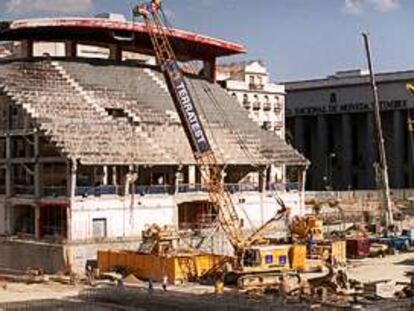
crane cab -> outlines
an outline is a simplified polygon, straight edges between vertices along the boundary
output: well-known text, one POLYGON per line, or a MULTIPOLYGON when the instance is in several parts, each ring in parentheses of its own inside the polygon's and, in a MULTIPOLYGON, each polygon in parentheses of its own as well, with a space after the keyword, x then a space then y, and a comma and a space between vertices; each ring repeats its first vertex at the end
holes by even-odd
POLYGON ((245 249, 242 256, 241 261, 241 268, 246 272, 265 271, 274 270, 285 270, 290 268, 289 259, 289 253, 290 245, 266 245, 264 246, 256 246, 245 249))
POLYGON ((232 273, 237 282, 238 287, 242 289, 257 286, 267 286, 276 284, 280 281, 280 277, 291 271, 289 257, 289 251, 291 247, 290 245, 259 245, 257 246, 252 246, 245 249, 239 258, 238 267, 232 273))

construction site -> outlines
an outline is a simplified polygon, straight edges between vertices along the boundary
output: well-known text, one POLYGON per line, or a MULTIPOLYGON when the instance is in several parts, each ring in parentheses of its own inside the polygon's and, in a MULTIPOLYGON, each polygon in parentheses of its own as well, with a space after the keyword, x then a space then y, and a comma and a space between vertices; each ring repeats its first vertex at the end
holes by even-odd
MULTIPOLYGON (((248 53, 247 48, 240 44, 173 28, 160 0, 153 0, 133 7, 131 21, 112 15, 89 18, 41 18, 0 22, 0 41, 4 43, 0 63, 0 310, 357 310, 412 310, 414 290, 414 189, 390 189, 380 105, 368 34, 364 33, 363 38, 369 72, 364 81, 371 91, 373 128, 377 158, 377 188, 368 190, 306 191, 307 172, 313 163, 284 139, 284 88, 276 85, 267 88, 268 78, 260 61, 247 64, 255 74, 242 75, 238 67, 236 83, 219 81, 218 73, 233 73, 235 66, 220 66, 221 59, 248 53), (254 95, 243 94, 240 85, 245 85, 254 95)), ((406 137, 413 137, 411 117, 405 125, 406 137)), ((404 85, 405 96, 414 96, 414 84, 404 85)))

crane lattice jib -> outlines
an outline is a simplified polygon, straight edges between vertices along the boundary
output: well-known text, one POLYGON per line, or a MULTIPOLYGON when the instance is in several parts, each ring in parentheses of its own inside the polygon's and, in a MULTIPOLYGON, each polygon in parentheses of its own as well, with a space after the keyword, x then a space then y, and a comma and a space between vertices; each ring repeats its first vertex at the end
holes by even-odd
POLYGON ((203 180, 206 186, 210 201, 218 211, 218 218, 222 228, 236 252, 242 250, 244 241, 240 225, 240 220, 230 196, 222 181, 221 175, 221 169, 212 149, 181 69, 178 64, 177 60, 168 37, 170 30, 165 25, 160 15, 161 8, 160 1, 154 0, 152 2, 143 4, 135 8, 133 12, 135 16, 141 16, 144 21, 153 46, 157 61, 161 68, 168 86, 169 91, 192 149, 196 161, 199 167, 203 168, 207 168, 207 172, 203 172, 203 180))

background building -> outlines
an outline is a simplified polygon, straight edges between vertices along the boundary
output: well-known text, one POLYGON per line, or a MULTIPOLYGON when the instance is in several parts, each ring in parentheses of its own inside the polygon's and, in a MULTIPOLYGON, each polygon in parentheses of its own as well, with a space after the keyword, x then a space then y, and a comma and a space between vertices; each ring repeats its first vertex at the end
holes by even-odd
MULTIPOLYGON (((372 105, 373 99, 369 82, 368 72, 361 70, 342 71, 323 79, 289 82, 285 84, 287 92, 286 103, 287 125, 288 131, 287 135, 295 147, 305 155, 312 162, 308 171, 307 188, 313 190, 333 189, 337 190, 354 189, 372 189, 376 187, 377 176, 374 164, 378 161, 378 153, 375 138, 372 105)), ((411 156, 411 147, 407 124, 409 113, 413 106, 412 99, 406 89, 406 83, 414 80, 414 71, 395 72, 381 73, 377 75, 383 129, 385 138, 385 143, 389 168, 390 184, 392 188, 405 188, 413 186, 413 166, 411 156)))
POLYGON ((283 140, 285 133, 285 110, 284 106, 285 100, 285 89, 283 85, 276 84, 271 82, 267 69, 261 61, 253 61, 248 63, 221 65, 217 67, 217 81, 227 90, 230 95, 235 97, 243 108, 247 110, 250 118, 255 121, 258 125, 267 130, 276 132, 283 140))
MULTIPOLYGON (((217 66, 217 80, 227 91, 232 97, 236 98, 242 108, 246 110, 247 115, 263 129, 269 131, 276 133, 280 138, 285 139, 285 89, 283 85, 276 84, 271 82, 266 66, 260 61, 250 61, 252 62, 224 65, 217 66)), ((271 175, 275 174, 278 181, 285 181, 285 168, 283 167, 273 167, 271 175)))

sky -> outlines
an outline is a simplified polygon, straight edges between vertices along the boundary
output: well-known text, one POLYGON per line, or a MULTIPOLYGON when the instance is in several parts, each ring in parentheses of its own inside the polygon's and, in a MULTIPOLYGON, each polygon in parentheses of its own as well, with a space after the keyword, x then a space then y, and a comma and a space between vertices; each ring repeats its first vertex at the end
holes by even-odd
MULTIPOLYGON (((414 26, 414 0, 224 0, 164 0, 163 5, 171 24, 175 27, 240 43, 246 47, 248 53, 240 57, 223 58, 223 62, 260 59, 268 66, 273 81, 288 81, 324 77, 340 70, 364 68, 366 64, 361 34, 362 30, 370 32, 375 71, 379 72, 414 69, 414 26)), ((0 0, 0 19, 9 19, 56 16, 89 16, 102 12, 124 13, 129 19, 131 7, 139 1, 127 0, 0 0)))

